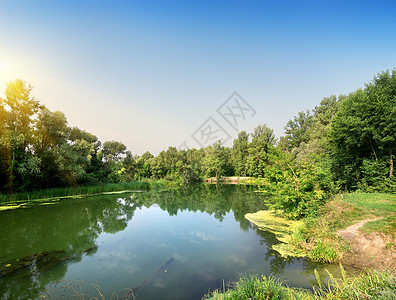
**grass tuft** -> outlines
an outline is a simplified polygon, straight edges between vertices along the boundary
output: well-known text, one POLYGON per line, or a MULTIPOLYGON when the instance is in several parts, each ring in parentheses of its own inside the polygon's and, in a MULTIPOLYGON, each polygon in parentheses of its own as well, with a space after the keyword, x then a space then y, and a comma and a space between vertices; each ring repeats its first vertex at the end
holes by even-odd
POLYGON ((288 287, 281 280, 270 277, 255 275, 242 275, 238 282, 230 285, 228 290, 224 292, 217 290, 206 295, 204 299, 218 300, 223 299, 231 300, 248 299, 277 299, 281 300, 285 299, 297 300, 302 299, 307 300, 326 299, 330 300, 343 299, 385 299, 396 299, 396 277, 389 272, 385 272, 381 273, 374 270, 368 270, 356 276, 347 276, 341 264, 340 266, 342 277, 338 279, 333 277, 329 272, 330 278, 327 285, 322 285, 319 273, 315 270, 315 276, 320 288, 314 288, 314 292, 306 290, 300 290, 288 287))

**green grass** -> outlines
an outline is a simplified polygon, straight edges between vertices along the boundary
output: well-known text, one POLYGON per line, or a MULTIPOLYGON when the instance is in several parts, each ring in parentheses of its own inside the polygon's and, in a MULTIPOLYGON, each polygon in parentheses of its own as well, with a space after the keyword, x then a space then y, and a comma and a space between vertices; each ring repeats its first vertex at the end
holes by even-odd
POLYGON ((395 238, 396 228, 396 215, 391 215, 379 220, 366 223, 360 230, 365 233, 369 234, 373 232, 382 232, 388 235, 389 234, 393 236, 393 238, 395 238))
POLYGON ((328 273, 330 278, 326 286, 322 285, 318 272, 314 272, 318 282, 318 286, 314 287, 314 292, 291 288, 286 285, 279 279, 257 275, 243 276, 235 283, 231 284, 226 288, 208 293, 204 299, 221 300, 225 299, 229 300, 250 299, 307 299, 305 300, 326 299, 332 300, 339 299, 348 299, 352 300, 365 299, 396 299, 396 277, 389 272, 385 272, 381 273, 373 270, 366 271, 356 276, 348 276, 340 264, 342 278, 334 278, 332 274, 328 273))
POLYGON ((153 188, 163 187, 167 185, 167 182, 163 180, 157 180, 155 181, 142 181, 118 183, 112 183, 89 186, 84 186, 61 188, 54 188, 28 192, 23 192, 15 193, 11 196, 7 194, 0 194, 0 203, 5 204, 11 204, 28 202, 33 200, 37 201, 44 200, 48 200, 52 198, 62 198, 83 195, 92 195, 101 193, 122 191, 135 190, 146 190, 153 188))
POLYGON ((281 280, 276 278, 256 275, 241 275, 239 280, 235 283, 230 284, 227 288, 223 285, 223 290, 216 290, 206 295, 204 299, 220 300, 242 299, 305 299, 306 293, 304 292, 295 290, 283 285, 281 280))
POLYGON ((372 214, 381 216, 385 214, 390 211, 396 212, 396 195, 392 194, 380 193, 350 193, 348 194, 341 194, 342 200, 354 206, 359 207, 366 211, 370 211, 372 214))
POLYGON ((339 250, 338 252, 337 246, 332 243, 331 242, 318 240, 313 248, 309 253, 309 258, 315 261, 319 262, 330 263, 334 263, 339 261, 340 257, 339 250))
POLYGON ((380 272, 373 270, 368 270, 361 273, 357 276, 347 276, 341 265, 340 266, 343 277, 339 279, 334 279, 330 273, 330 279, 327 287, 323 287, 317 291, 314 296, 314 299, 387 299, 396 299, 396 277, 388 271, 380 272))
POLYGON ((318 217, 314 218, 309 218, 304 220, 304 224, 293 233, 291 240, 291 244, 295 249, 303 252, 306 256, 314 261, 328 263, 335 263, 340 261, 343 252, 349 250, 349 246, 343 242, 343 239, 330 227, 328 222, 325 217, 318 217))
POLYGON ((332 227, 336 230, 347 227, 348 226, 359 220, 381 218, 380 220, 366 223, 361 230, 366 233, 369 233, 374 231, 388 234, 395 231, 396 227, 396 195, 383 193, 351 193, 345 194, 337 195, 334 200, 327 205, 324 212, 331 217, 329 220, 332 227))
POLYGON ((304 225, 292 235, 292 243, 295 248, 305 252, 308 257, 315 261, 331 263, 338 262, 341 258, 344 252, 348 251, 350 247, 336 232, 349 226, 359 221, 367 219, 377 219, 379 220, 367 222, 360 230, 367 234, 374 232, 380 232, 386 234, 394 235, 396 231, 396 195, 392 194, 378 193, 351 193, 337 195, 331 200, 319 211, 318 216, 304 219, 304 225))

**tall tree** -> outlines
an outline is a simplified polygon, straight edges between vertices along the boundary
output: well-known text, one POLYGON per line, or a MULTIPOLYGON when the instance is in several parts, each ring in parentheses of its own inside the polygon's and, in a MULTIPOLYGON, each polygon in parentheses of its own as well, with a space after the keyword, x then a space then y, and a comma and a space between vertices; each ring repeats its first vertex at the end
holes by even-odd
POLYGON ((382 151, 387 152, 389 159, 389 177, 393 177, 394 173, 394 154, 396 143, 396 68, 392 72, 388 71, 383 72, 375 77, 373 81, 366 85, 367 102, 366 105, 369 105, 370 110, 374 113, 368 116, 368 122, 372 127, 372 131, 371 133, 376 144, 378 144, 382 151))
POLYGON ((223 176, 228 176, 233 175, 233 170, 230 158, 231 158, 230 149, 226 147, 222 146, 221 141, 219 141, 214 144, 205 148, 206 155, 204 159, 204 164, 206 172, 206 176, 219 178, 223 176))
POLYGON ((252 140, 250 144, 248 149, 249 155, 247 160, 248 170, 248 174, 255 177, 264 176, 266 167, 269 162, 270 158, 270 154, 273 152, 276 139, 274 135, 273 130, 264 124, 265 125, 260 125, 254 129, 254 131, 251 135, 252 140))
POLYGON ((144 178, 148 178, 152 176, 152 172, 150 162, 154 157, 149 151, 144 152, 141 156, 137 158, 137 167, 139 171, 138 175, 144 177, 144 178))
POLYGON ((331 122, 338 110, 340 104, 345 97, 346 96, 341 95, 337 98, 334 94, 333 96, 323 98, 319 106, 315 106, 312 123, 306 131, 304 140, 296 148, 292 148, 292 154, 300 161, 307 159, 314 161, 322 161, 328 152, 328 135, 331 122))
POLYGON ((114 182, 118 182, 122 181, 125 174, 125 169, 122 163, 122 156, 124 155, 127 148, 123 143, 116 141, 107 141, 103 143, 103 147, 102 152, 104 160, 104 165, 109 173, 108 176, 109 181, 114 182))
MULTIPOLYGON (((20 180, 20 175, 17 168, 24 162, 28 161, 33 162, 31 159, 32 155, 30 146, 33 141, 33 130, 35 121, 34 116, 40 108, 40 104, 31 95, 32 86, 19 79, 15 81, 8 83, 5 92, 5 98, 0 98, 0 114, 3 119, 1 133, 2 160, 4 164, 4 168, 7 173, 7 185, 10 193, 13 194, 14 184, 14 179, 20 180)), ((30 163, 25 166, 32 165, 33 169, 37 168, 30 163)), ((25 169, 21 168, 22 172, 25 169)))
POLYGON ((232 157, 233 164, 235 168, 235 174, 239 176, 247 176, 247 161, 249 153, 249 135, 246 131, 242 131, 238 134, 238 138, 233 140, 233 145, 231 153, 232 157))
POLYGON ((296 116, 291 120, 288 121, 285 127, 285 131, 288 142, 288 149, 289 151, 295 148, 299 147, 302 142, 307 142, 309 138, 308 135, 308 130, 313 122, 313 117, 308 110, 306 112, 302 111, 298 113, 298 116, 296 116))
POLYGON ((61 180, 59 174, 59 166, 57 163, 60 157, 60 149, 66 145, 70 131, 67 122, 65 115, 60 111, 52 112, 47 107, 42 107, 39 112, 36 124, 34 147, 35 156, 40 159, 41 167, 40 186, 49 187, 59 184, 61 180))
POLYGON ((340 108, 331 125, 330 138, 330 143, 332 154, 334 172, 343 185, 349 188, 353 187, 363 180, 364 174, 373 173, 373 168, 376 169, 375 173, 382 174, 382 179, 389 177, 393 177, 394 161, 394 152, 396 137, 396 71, 391 72, 387 71, 379 74, 364 88, 353 93, 341 104, 340 108), (388 161, 388 170, 383 169, 383 161, 388 161))
POLYGON ((117 162, 119 161, 122 154, 125 154, 126 149, 127 149, 125 145, 123 143, 116 141, 107 141, 103 143, 103 148, 102 152, 104 156, 105 161, 110 162, 117 162))

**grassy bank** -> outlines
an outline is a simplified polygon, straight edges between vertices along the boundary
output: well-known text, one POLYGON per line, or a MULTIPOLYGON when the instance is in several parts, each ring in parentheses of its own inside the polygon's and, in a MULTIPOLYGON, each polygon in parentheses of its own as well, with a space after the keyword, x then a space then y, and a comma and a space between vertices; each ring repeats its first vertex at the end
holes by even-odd
POLYGON ((24 202, 28 201, 55 198, 59 198, 75 196, 82 195, 91 195, 108 192, 113 192, 129 190, 147 190, 151 188, 155 188, 167 186, 167 181, 163 180, 157 180, 153 181, 141 181, 117 183, 110 183, 97 185, 87 186, 83 186, 60 188, 55 188, 39 190, 38 191, 13 193, 13 195, 4 194, 0 194, 0 204, 6 204, 12 202, 24 202))
POLYGON ((353 224, 360 221, 370 219, 376 220, 368 222, 358 230, 368 235, 374 232, 389 235, 394 239, 396 230, 396 195, 392 194, 376 193, 351 193, 337 195, 320 210, 318 216, 305 219, 303 224, 294 234, 292 240, 292 244, 295 248, 305 251, 308 257, 316 261, 333 263, 341 260, 343 256, 350 248, 347 242, 338 235, 337 231, 344 229, 353 224))
POLYGON ((322 299, 396 299, 396 277, 388 272, 381 273, 372 270, 361 273, 359 276, 348 276, 342 271, 343 276, 340 280, 331 276, 328 285, 322 287, 321 281, 316 272, 318 284, 313 292, 291 288, 286 285, 279 279, 269 277, 254 275, 249 276, 243 275, 239 281, 227 287, 224 286, 221 291, 217 290, 208 294, 205 299, 219 300, 232 299, 301 299, 309 300, 322 299))
MULTIPOLYGON (((343 256, 351 249, 351 245, 338 234, 339 231, 364 220, 371 220, 358 229, 359 233, 367 235, 373 234, 388 237, 395 239, 396 229, 396 195, 381 193, 352 193, 336 195, 331 199, 315 214, 302 220, 302 224, 295 228, 290 239, 290 244, 294 251, 303 253, 312 260, 317 261, 331 263, 342 261, 343 256)), ((279 279, 257 275, 241 276, 239 281, 228 286, 223 286, 223 290, 217 290, 206 295, 205 299, 311 299, 396 299, 396 279, 395 274, 388 271, 380 272, 373 269, 368 269, 357 276, 347 276, 341 266, 342 279, 336 279, 330 274, 329 284, 323 287, 317 271, 316 273, 318 285, 314 288, 314 292, 290 288, 279 279)), ((386 248, 396 250, 395 244, 385 246, 386 248)))

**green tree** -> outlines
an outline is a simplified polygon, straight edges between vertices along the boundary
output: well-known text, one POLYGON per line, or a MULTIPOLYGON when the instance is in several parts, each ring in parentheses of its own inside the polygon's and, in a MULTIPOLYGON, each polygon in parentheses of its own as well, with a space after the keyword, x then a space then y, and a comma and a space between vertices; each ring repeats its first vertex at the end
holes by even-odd
POLYGON ((289 120, 286 125, 285 128, 286 137, 288 141, 288 150, 290 151, 294 148, 299 147, 302 142, 307 142, 309 138, 308 135, 308 130, 313 122, 313 117, 308 110, 306 112, 302 111, 298 113, 299 114, 292 119, 294 120, 289 120))
POLYGON ((137 172, 137 165, 136 158, 132 155, 131 151, 126 151, 125 156, 125 157, 122 163, 125 170, 124 180, 127 181, 133 181, 137 172))
POLYGON ((145 178, 148 178, 152 176, 151 166, 150 165, 150 161, 155 157, 148 151, 147 151, 141 155, 141 156, 137 158, 137 164, 138 176, 141 176, 145 178))
MULTIPOLYGON (((60 148, 66 146, 70 130, 67 125, 67 121, 65 116, 61 111, 51 112, 47 107, 42 107, 39 112, 36 124, 34 147, 35 155, 41 161, 40 180, 40 186, 48 187, 59 184, 62 180, 60 174, 57 162, 60 157, 60 148)), ((27 179, 25 176, 25 182, 27 179)))
POLYGON ((265 176, 265 170, 269 162, 270 162, 271 154, 274 150, 274 146, 276 142, 276 139, 274 135, 273 130, 265 125, 260 125, 254 129, 254 131, 251 135, 252 140, 250 144, 248 149, 249 155, 247 160, 248 170, 248 174, 251 176, 256 177, 265 176))
MULTIPOLYGON (((351 94, 341 104, 340 108, 331 125, 330 136, 330 143, 333 165, 333 171, 338 181, 347 188, 355 188, 360 184, 368 180, 373 184, 372 180, 364 177, 368 174, 372 174, 377 173, 376 178, 382 177, 382 181, 388 177, 393 178, 394 160, 394 152, 396 137, 396 70, 391 72, 387 71, 377 75, 366 87, 351 94), (387 164, 382 163, 387 160, 387 164), (383 176, 378 176, 379 172, 383 176)), ((382 183, 378 182, 375 185, 382 183)))
POLYGON ((396 68, 392 72, 388 71, 383 72, 375 77, 373 81, 366 85, 367 103, 368 109, 374 113, 368 116, 367 116, 374 142, 377 144, 384 157, 388 153, 389 169, 388 177, 393 177, 394 173, 394 151, 396 144, 396 68))
POLYGON ((116 141, 107 141, 103 143, 103 148, 102 150, 103 156, 106 162, 117 162, 121 159, 121 155, 125 154, 125 152, 127 148, 126 147, 123 143, 116 141))
POLYGON ((359 180, 361 180, 360 169, 363 157, 370 157, 373 153, 375 157, 377 152, 374 144, 367 121, 364 103, 367 102, 365 92, 361 89, 349 95, 345 101, 341 104, 340 108, 331 125, 331 129, 329 135, 329 139, 332 161, 332 169, 336 179, 341 186, 349 188, 356 188, 359 180))
POLYGON ((246 131, 242 131, 238 134, 238 138, 233 140, 233 145, 231 153, 233 164, 235 168, 235 174, 239 176, 247 176, 247 162, 249 154, 249 133, 248 135, 246 131))
POLYGON ((334 94, 332 96, 323 98, 319 106, 316 106, 314 110, 313 120, 311 126, 307 129, 305 140, 300 143, 298 147, 292 148, 292 152, 296 159, 301 161, 304 160, 309 159, 314 162, 323 160, 328 153, 328 134, 330 129, 331 123, 339 108, 340 104, 345 97, 346 96, 341 95, 337 98, 334 94))
POLYGON ((206 154, 204 160, 204 167, 206 171, 206 176, 219 178, 223 176, 228 176, 233 175, 233 169, 231 161, 231 152, 229 148, 222 146, 221 141, 219 141, 212 145, 205 148, 206 154))
POLYGON ((108 180, 111 182, 122 182, 125 175, 125 169, 122 163, 123 155, 125 155, 126 147, 123 143, 116 141, 105 141, 103 145, 101 153, 102 153, 104 161, 104 165, 108 173, 108 180))
POLYGON ((41 105, 31 95, 32 86, 19 79, 15 81, 8 83, 5 92, 5 98, 0 98, 0 116, 2 120, 0 127, 1 141, 1 160, 4 165, 2 169, 6 171, 7 186, 11 195, 14 189, 14 180, 16 180, 17 186, 22 186, 22 176, 21 171, 24 172, 27 168, 31 167, 30 172, 36 172, 38 161, 32 160, 33 154, 30 147, 33 141, 33 130, 35 122, 34 117, 41 105))

